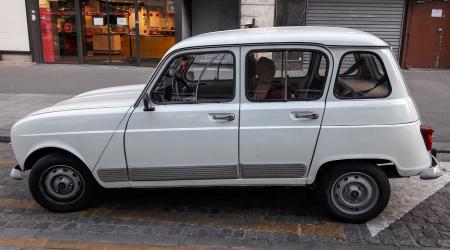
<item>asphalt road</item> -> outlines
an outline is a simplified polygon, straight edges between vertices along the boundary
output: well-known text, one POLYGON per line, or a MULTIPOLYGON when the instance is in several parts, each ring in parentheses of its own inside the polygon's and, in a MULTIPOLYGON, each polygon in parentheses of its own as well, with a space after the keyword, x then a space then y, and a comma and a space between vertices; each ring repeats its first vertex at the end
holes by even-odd
POLYGON ((71 213, 53 213, 45 210, 35 203, 28 190, 26 178, 21 181, 12 180, 8 176, 10 167, 14 165, 15 161, 9 144, 0 143, 0 248, 10 247, 24 249, 45 248, 62 249, 184 249, 188 250, 207 249, 356 249, 440 248, 450 248, 450 183, 450 175, 433 181, 422 181, 412 178, 391 180, 392 197, 388 206, 381 216, 366 224, 351 224, 339 223, 329 218, 322 208, 314 192, 303 188, 190 188, 139 190, 107 190, 102 192, 92 207, 84 211, 71 213))
POLYGON ((122 66, 81 65, 45 64, 38 64, 30 66, 0 66, 0 93, 20 94, 24 93, 31 94, 40 94, 75 95, 87 91, 95 89, 115 86, 135 84, 143 84, 147 82, 154 68, 148 67, 122 66))

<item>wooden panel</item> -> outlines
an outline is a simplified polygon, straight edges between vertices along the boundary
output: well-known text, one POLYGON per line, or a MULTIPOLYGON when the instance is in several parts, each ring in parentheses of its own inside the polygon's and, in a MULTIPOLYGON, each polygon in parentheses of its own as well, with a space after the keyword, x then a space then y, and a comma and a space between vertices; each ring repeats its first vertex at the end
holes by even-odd
MULTIPOLYGON (((108 51, 108 34, 94 34, 93 37, 93 50, 96 51, 108 51)), ((111 47, 111 51, 120 51, 121 49, 121 42, 120 35, 118 34, 111 34, 110 39, 111 47)))
POLYGON ((445 32, 444 28, 449 18, 447 13, 445 13, 450 4, 448 2, 440 1, 431 1, 418 4, 416 1, 410 1, 410 7, 408 19, 408 25, 405 50, 404 66, 408 68, 448 68, 450 65, 446 65, 444 60, 441 59, 441 54, 444 54, 444 59, 446 54, 441 52, 444 47, 446 43, 442 43, 445 32), (432 14, 433 9, 438 10, 442 10, 443 12, 441 17, 433 17, 432 14), (445 63, 440 63, 441 61, 445 63))

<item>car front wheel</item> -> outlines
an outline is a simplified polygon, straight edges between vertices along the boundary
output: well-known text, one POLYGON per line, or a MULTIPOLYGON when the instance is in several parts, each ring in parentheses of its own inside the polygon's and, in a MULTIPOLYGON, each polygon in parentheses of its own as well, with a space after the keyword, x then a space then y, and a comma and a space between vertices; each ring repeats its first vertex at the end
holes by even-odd
POLYGON ((29 186, 31 194, 40 205, 49 210, 57 212, 68 212, 82 210, 88 206, 94 195, 97 183, 88 169, 79 159, 62 154, 56 153, 44 156, 35 163, 31 170, 29 177, 29 186))
POLYGON ((323 202, 328 213, 334 218, 341 221, 353 223, 365 222, 379 215, 384 210, 388 203, 390 196, 390 187, 388 179, 386 175, 379 167, 374 164, 366 162, 343 162, 335 166, 324 173, 320 179, 319 188, 323 202))

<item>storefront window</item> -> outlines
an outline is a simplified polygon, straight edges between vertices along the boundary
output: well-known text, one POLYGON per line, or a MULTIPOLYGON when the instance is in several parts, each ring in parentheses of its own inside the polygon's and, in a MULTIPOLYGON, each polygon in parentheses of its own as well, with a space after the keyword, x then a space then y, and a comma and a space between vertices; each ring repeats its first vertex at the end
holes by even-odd
POLYGON ((40 25, 42 42, 43 62, 78 63, 77 36, 75 24, 75 16, 74 3, 73 1, 53 0, 39 0, 40 25))
POLYGON ((161 59, 168 49, 175 44, 175 23, 174 0, 39 0, 40 28, 42 43, 43 62, 70 63, 76 63, 81 62, 107 64, 115 63, 122 64, 134 64, 139 60, 141 65, 154 65, 161 59), (81 27, 77 28, 76 23, 80 23, 81 27), (80 56, 77 51, 84 52, 80 56), (76 30, 81 30, 80 35, 76 30), (137 26, 136 20, 140 21, 137 26))
POLYGON ((89 0, 82 0, 82 13, 84 37, 85 55, 85 59, 87 62, 110 63, 125 63, 131 61, 130 52, 130 35, 133 31, 131 24, 135 24, 131 14, 134 12, 134 1, 111 1, 89 0))
POLYGON ((82 0, 82 19, 83 25, 85 53, 84 57, 87 62, 108 63, 135 63, 137 58, 136 54, 137 34, 135 18, 137 12, 139 23, 139 38, 140 42, 139 51, 139 56, 144 64, 150 63, 151 64, 159 60, 164 54, 175 42, 174 13, 173 0, 138 0, 138 10, 135 9, 135 2, 131 0, 82 0))
POLYGON ((175 29, 174 4, 173 0, 144 0, 139 3, 139 13, 140 28, 140 56, 143 62, 151 62, 162 58, 166 51, 175 44, 175 29))

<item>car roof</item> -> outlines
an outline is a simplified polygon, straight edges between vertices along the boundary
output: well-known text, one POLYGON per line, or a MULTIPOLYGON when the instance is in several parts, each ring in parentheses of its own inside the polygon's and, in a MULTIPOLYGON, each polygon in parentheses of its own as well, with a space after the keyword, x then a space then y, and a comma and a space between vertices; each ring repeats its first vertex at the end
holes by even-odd
POLYGON ((256 28, 230 30, 213 32, 201 34, 184 40, 174 45, 169 51, 169 53, 175 50, 192 47, 231 45, 260 44, 269 43, 308 43, 321 44, 327 46, 368 46, 385 47, 389 45, 379 38, 371 34, 358 30, 348 28, 334 27, 310 26, 290 26, 288 27, 278 27, 256 28))

